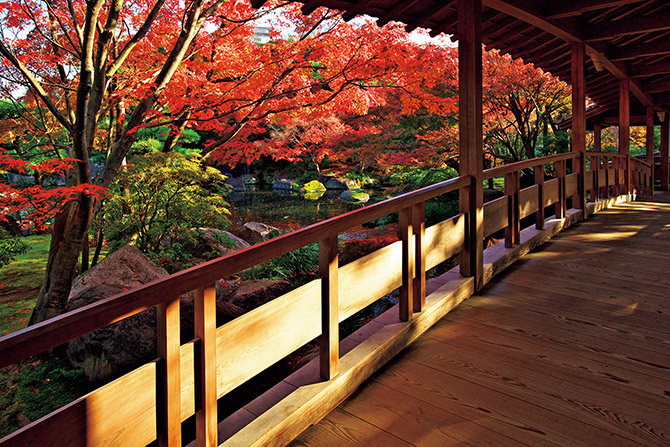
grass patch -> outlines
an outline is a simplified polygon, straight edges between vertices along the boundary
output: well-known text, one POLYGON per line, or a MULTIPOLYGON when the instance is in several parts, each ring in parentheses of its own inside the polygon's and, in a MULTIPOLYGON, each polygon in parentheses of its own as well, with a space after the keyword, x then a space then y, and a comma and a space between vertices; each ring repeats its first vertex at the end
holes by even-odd
POLYGON ((18 255, 14 261, 0 269, 0 336, 16 331, 26 326, 38 295, 43 280, 50 243, 50 234, 23 237, 21 240, 28 245, 28 249, 25 253, 18 255))

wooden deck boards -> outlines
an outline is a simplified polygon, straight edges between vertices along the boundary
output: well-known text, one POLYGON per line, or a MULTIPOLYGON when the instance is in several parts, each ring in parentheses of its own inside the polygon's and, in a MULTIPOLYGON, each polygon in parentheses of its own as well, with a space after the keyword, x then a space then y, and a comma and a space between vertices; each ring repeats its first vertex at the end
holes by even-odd
POLYGON ((305 431, 292 446, 520 446, 670 446, 670 204, 656 203, 621 204, 571 228, 509 268, 482 291, 460 305, 368 381, 347 401, 316 425, 305 431))

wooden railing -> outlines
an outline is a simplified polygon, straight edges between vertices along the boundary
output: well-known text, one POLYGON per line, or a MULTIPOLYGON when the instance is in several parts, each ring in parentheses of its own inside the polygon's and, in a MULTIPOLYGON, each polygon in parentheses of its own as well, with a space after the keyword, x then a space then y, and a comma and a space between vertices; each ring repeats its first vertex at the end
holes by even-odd
MULTIPOLYGON (((158 359, 137 369, 0 440, 1 445, 43 445, 58 440, 58 445, 104 445, 144 446, 159 438, 161 445, 181 445, 181 422, 195 414, 197 445, 215 445, 217 424, 217 400, 287 355, 320 336, 320 374, 325 381, 338 375, 339 346, 338 323, 396 289, 400 289, 399 320, 408 321, 425 307, 426 271, 465 250, 467 238, 466 212, 425 228, 425 201, 450 192, 474 188, 473 178, 459 177, 381 202, 307 227, 186 270, 138 288, 89 305, 6 336, 0 339, 0 368, 18 362, 149 308, 157 307, 158 359), (220 327, 215 326, 215 282, 314 242, 319 242, 319 278, 304 285, 220 327), (343 266, 338 265, 337 237, 348 229, 398 211, 400 240, 343 266), (195 290, 195 340, 180 344, 179 296, 195 290)), ((589 190, 593 200, 628 191, 628 173, 633 171, 633 186, 649 185, 647 165, 616 154, 588 153, 591 169, 586 173, 584 156, 577 152, 525 161, 484 171, 482 180, 504 176, 505 196, 484 204, 484 236, 505 230, 505 246, 518 245, 522 219, 535 214, 534 225, 542 230, 547 207, 554 205, 557 218, 565 217, 568 199, 578 206, 589 190), (534 169, 535 184, 520 190, 520 171, 534 169), (554 178, 545 177, 553 165, 554 178)))

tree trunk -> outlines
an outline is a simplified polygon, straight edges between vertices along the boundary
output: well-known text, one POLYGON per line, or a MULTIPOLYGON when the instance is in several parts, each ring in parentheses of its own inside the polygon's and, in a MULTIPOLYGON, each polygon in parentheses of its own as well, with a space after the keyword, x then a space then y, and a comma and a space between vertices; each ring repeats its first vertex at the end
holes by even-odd
POLYGON ((84 237, 88 229, 91 205, 91 198, 85 195, 81 195, 78 201, 73 201, 67 204, 63 210, 56 216, 53 227, 52 236, 44 281, 36 304, 30 319, 29 325, 35 324, 63 313, 66 309, 67 301, 76 271, 84 237))

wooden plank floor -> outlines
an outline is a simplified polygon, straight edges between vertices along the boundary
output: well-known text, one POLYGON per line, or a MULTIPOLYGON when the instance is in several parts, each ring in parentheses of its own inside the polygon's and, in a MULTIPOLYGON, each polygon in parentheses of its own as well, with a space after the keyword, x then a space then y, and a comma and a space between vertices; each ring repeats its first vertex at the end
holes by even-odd
POLYGON ((569 229, 509 268, 476 296, 471 297, 364 384, 351 398, 293 442, 291 446, 382 446, 670 446, 670 204, 656 203, 621 204, 569 229))

